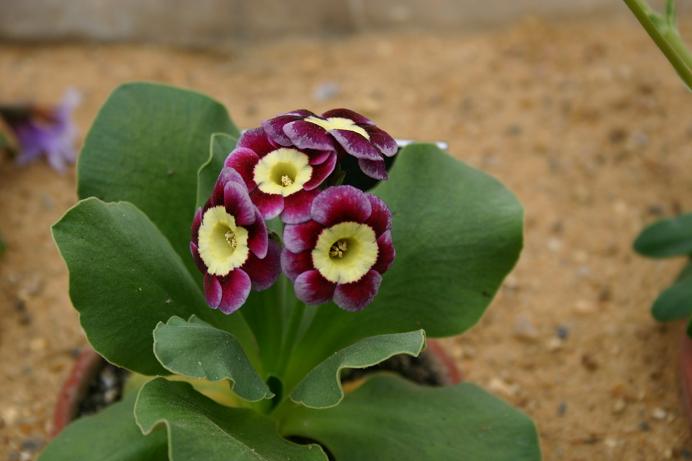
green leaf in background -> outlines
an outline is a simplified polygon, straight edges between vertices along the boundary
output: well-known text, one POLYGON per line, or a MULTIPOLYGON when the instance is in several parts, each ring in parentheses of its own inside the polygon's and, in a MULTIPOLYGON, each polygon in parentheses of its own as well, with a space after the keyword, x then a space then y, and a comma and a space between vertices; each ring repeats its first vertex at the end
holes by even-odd
POLYGON ((78 194, 81 199, 94 196, 106 201, 127 201, 133 203, 147 215, 168 239, 192 273, 198 273, 189 254, 190 225, 195 211, 198 169, 209 158, 209 140, 213 132, 224 132, 237 137, 239 133, 222 105, 206 96, 191 91, 150 83, 130 83, 117 88, 102 107, 88 134, 78 163, 78 194))
POLYGON ((240 343, 227 331, 216 328, 194 316, 187 321, 174 315, 166 323, 160 322, 154 330, 154 353, 163 367, 173 373, 196 378, 202 378, 212 381, 227 379, 231 381, 233 391, 240 397, 249 401, 257 401, 273 397, 272 393, 257 373, 248 359, 240 343))
POLYGON ((659 294, 652 307, 652 314, 655 319, 661 322, 683 319, 688 318, 692 315, 692 262, 689 262, 682 271, 674 284, 659 294))
POLYGON ((73 422, 58 435, 46 448, 39 457, 39 461, 79 461, 97 460, 120 461, 168 461, 168 450, 165 430, 157 430, 144 437, 134 420, 133 411, 136 393, 125 395, 123 400, 108 407, 95 415, 83 417, 73 422))
POLYGON ((209 155, 207 161, 199 168, 197 184, 197 196, 196 203, 197 207, 202 207, 212 193, 215 182, 223 166, 224 161, 228 155, 235 147, 237 140, 237 136, 233 136, 225 133, 214 133, 211 137, 209 149, 209 155))
POLYGON ((0 236, 0 255, 2 255, 6 250, 6 245, 3 237, 1 233, 0 236))
POLYGON ((527 416, 472 384, 465 383, 450 387, 434 387, 420 386, 397 377, 380 375, 372 378, 344 399, 339 406, 324 410, 296 407, 281 424, 281 432, 287 436, 299 436, 318 441, 332 453, 337 461, 448 461, 467 460, 498 461, 540 461, 540 449, 535 425, 527 416))
POLYGON ((425 334, 423 330, 410 332, 375 336, 363 339, 335 353, 312 370, 297 386, 291 394, 291 400, 302 405, 313 408, 329 408, 337 405, 342 401, 344 394, 341 386, 340 377, 341 370, 347 368, 364 368, 375 365, 397 354, 406 354, 418 357, 425 344, 425 334))
POLYGON ((245 344, 253 344, 251 335, 241 316, 226 316, 208 307, 198 286, 164 236, 142 212, 130 203, 106 203, 93 197, 80 202, 67 212, 60 221, 53 226, 53 235, 70 273, 70 296, 75 307, 80 313, 80 321, 92 346, 111 362, 137 372, 150 375, 166 373, 154 356, 152 331, 158 322, 168 320, 173 314, 186 318, 195 314, 217 326, 222 325, 245 344))
POLYGON ((663 258, 673 256, 688 255, 692 254, 692 213, 687 213, 674 218, 664 219, 658 221, 650 225, 643 230, 636 239, 634 243, 634 250, 645 256, 653 258, 663 258))
POLYGON ((135 417, 138 425, 145 435, 164 423, 167 428, 170 446, 170 461, 190 461, 194 460, 215 461, 327 461, 325 454, 318 445, 297 445, 280 437, 273 420, 246 409, 235 409, 222 406, 198 393, 188 383, 172 382, 159 378, 144 385, 139 394, 135 407, 135 417))
POLYGON ((458 161, 433 145, 415 144, 402 150, 390 173, 390 179, 379 184, 373 191, 389 205, 393 214, 392 234, 397 256, 391 268, 384 274, 381 288, 373 303, 359 313, 345 312, 332 304, 319 307, 315 318, 302 343, 298 347, 292 365, 299 375, 323 359, 324 355, 366 336, 424 329, 429 337, 451 336, 462 333, 478 321, 505 277, 517 261, 522 245, 523 210, 514 195, 495 179, 458 161))

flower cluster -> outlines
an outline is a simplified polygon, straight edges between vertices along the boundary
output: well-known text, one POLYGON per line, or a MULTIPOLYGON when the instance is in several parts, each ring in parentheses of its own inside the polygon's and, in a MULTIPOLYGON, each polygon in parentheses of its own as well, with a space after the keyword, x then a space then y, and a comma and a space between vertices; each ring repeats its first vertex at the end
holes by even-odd
POLYGON ((386 204, 376 196, 347 185, 338 185, 340 161, 349 156, 355 157, 363 173, 374 179, 382 180, 388 178, 384 158, 394 156, 398 150, 395 140, 366 117, 346 109, 335 109, 320 115, 304 110, 296 110, 263 122, 262 127, 246 131, 226 159, 211 196, 205 205, 196 212, 192 227, 191 253, 204 278, 204 292, 209 305, 226 313, 233 312, 243 305, 251 289, 263 290, 274 284, 282 270, 293 283, 296 297, 307 304, 320 304, 331 301, 343 309, 351 311, 361 310, 374 299, 385 273, 395 258, 391 232, 391 214, 386 204), (266 221, 278 217, 283 224, 283 248, 268 234, 266 221))

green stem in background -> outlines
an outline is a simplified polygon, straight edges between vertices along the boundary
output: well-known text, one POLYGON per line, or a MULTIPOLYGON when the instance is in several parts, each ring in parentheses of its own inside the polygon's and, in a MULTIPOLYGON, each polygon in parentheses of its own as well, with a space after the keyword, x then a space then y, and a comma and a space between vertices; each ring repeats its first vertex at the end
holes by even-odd
POLYGON ((643 0, 623 0, 647 32, 675 69, 680 77, 686 85, 688 89, 692 90, 692 57, 677 29, 676 22, 675 0, 667 0, 665 17, 655 11, 643 0))

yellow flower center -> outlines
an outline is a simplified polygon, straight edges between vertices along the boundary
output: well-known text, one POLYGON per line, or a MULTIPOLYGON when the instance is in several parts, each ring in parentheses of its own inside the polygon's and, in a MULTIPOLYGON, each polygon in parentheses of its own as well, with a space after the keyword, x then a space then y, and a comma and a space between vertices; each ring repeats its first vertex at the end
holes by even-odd
POLYGON ((323 230, 319 236, 315 247, 312 251, 312 260, 315 267, 324 278, 334 283, 351 283, 359 280, 370 270, 377 260, 378 250, 375 233, 371 227, 367 225, 353 222, 344 222, 323 230))
POLYGON ((308 182, 312 175, 312 168, 309 163, 309 158, 306 154, 294 149, 284 148, 280 148, 271 152, 259 160, 254 169, 254 180, 257 184, 260 190, 268 194, 281 195, 285 197, 302 190, 304 184, 308 182))
POLYGON ((200 256, 207 267, 210 275, 225 276, 234 269, 243 265, 249 256, 248 239, 248 233, 246 229, 236 225, 234 217, 228 213, 223 206, 217 206, 206 210, 199 230, 198 247, 200 256))
POLYGON ((332 117, 325 119, 313 116, 306 117, 305 121, 312 123, 321 127, 328 131, 338 129, 352 131, 357 133, 369 140, 370 137, 366 130, 356 124, 351 119, 340 117, 332 117))

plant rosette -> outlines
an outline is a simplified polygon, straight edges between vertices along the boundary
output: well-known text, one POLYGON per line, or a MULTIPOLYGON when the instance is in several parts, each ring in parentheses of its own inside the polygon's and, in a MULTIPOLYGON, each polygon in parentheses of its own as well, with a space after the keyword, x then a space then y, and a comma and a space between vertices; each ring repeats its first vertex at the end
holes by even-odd
POLYGON ((686 257, 687 261, 674 282, 657 296, 651 308, 652 315, 658 322, 686 322, 686 327, 682 329, 682 335, 678 362, 681 388, 681 404, 683 412, 687 415, 689 423, 692 427, 692 243, 692 213, 686 213, 673 218, 665 218, 653 223, 641 231, 634 243, 634 250, 643 256, 655 259, 686 257))
POLYGON ((344 393, 340 374, 374 366, 397 355, 419 356, 429 338, 453 336, 466 331, 478 321, 519 256, 522 244, 523 210, 513 194, 493 178, 467 166, 431 144, 413 144, 398 150, 392 137, 366 117, 342 108, 317 115, 301 109, 271 119, 241 135, 223 106, 202 94, 156 84, 134 83, 117 88, 101 109, 88 135, 78 163, 78 201, 53 228, 53 236, 70 272, 70 295, 91 346, 110 363, 147 377, 140 388, 97 414, 78 419, 63 430, 42 453, 40 460, 297 460, 538 460, 541 454, 535 425, 527 416, 469 382, 434 388, 387 373, 369 373, 354 390, 344 393), (217 386, 213 396, 193 384, 199 380, 217 386))

